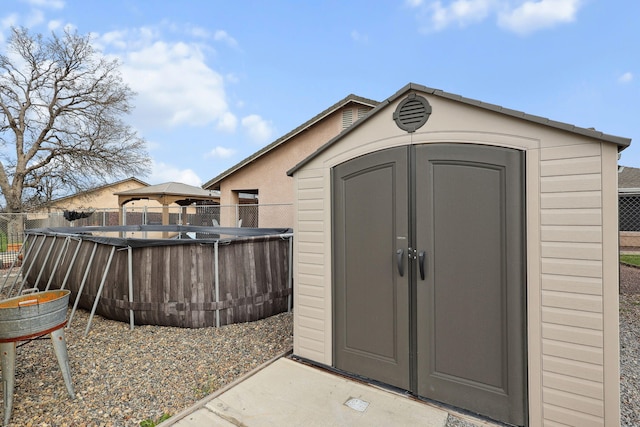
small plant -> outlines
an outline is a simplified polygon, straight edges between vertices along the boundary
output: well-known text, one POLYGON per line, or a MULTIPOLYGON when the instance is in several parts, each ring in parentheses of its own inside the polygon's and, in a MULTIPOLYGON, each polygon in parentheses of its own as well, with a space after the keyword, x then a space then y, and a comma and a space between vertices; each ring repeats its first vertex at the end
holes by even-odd
POLYGON ((154 427, 163 422, 167 420, 171 417, 171 414, 165 413, 163 413, 158 419, 154 421, 153 419, 146 419, 140 422, 140 427, 154 427))

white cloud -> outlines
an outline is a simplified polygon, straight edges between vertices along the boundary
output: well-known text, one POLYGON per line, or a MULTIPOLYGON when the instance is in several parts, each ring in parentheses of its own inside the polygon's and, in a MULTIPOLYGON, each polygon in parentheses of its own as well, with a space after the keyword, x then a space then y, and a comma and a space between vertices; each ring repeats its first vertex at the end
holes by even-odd
POLYGON ((270 122, 265 120, 258 115, 253 114, 245 117, 241 121, 242 125, 246 130, 251 140, 255 142, 262 143, 269 141, 274 133, 274 130, 270 122))
MULTIPOLYGON (((137 42, 142 46, 122 54, 123 65, 121 69, 125 80, 137 94, 134 118, 141 120, 140 126, 153 126, 164 125, 172 127, 181 125, 200 126, 216 123, 228 130, 232 122, 227 104, 222 75, 207 66, 203 53, 197 45, 183 42, 171 43, 160 41, 149 43, 144 42, 153 34, 143 34, 137 42)), ((117 46, 127 45, 128 35, 111 33, 101 41, 117 46)))
POLYGON ((16 13, 12 13, 0 19, 0 29, 4 30, 17 25, 19 18, 17 14, 16 13))
POLYGON ((447 7, 443 7, 440 1, 433 2, 430 7, 432 13, 431 18, 432 28, 437 31, 454 24, 463 27, 472 23, 484 20, 488 15, 495 2, 492 0, 456 0, 447 7))
POLYGON ((235 154, 237 152, 233 149, 231 149, 219 146, 214 147, 211 151, 207 153, 206 157, 213 158, 217 158, 224 159, 229 158, 235 154))
POLYGON ((31 13, 26 17, 25 21, 25 25, 27 28, 31 28, 35 27, 45 21, 45 19, 43 11, 38 9, 35 9, 31 11, 31 13))
POLYGON ((206 29, 197 26, 189 27, 189 31, 192 36, 205 39, 210 37, 210 32, 206 29))
POLYGON ((190 185, 197 186, 202 186, 202 181, 198 175, 191 169, 180 169, 162 162, 153 162, 152 167, 152 171, 149 177, 149 182, 154 185, 166 182, 178 182, 190 185))
POLYGON ((628 83, 632 81, 634 77, 634 75, 630 72, 626 72, 619 77, 618 80, 619 83, 628 83))
POLYGON ((231 47, 236 47, 238 46, 238 42, 225 31, 223 30, 217 30, 214 35, 214 40, 224 42, 231 47))
POLYGON ((573 22, 581 5, 581 0, 546 0, 532 1, 525 2, 518 7, 511 10, 500 13, 498 17, 498 23, 501 27, 520 34, 527 34, 541 29, 553 27, 558 24, 573 22))
POLYGON ((445 1, 437 0, 426 3, 422 0, 406 0, 405 4, 416 11, 416 17, 421 23, 421 31, 425 33, 444 30, 454 26, 461 28, 484 21, 490 17, 495 17, 498 26, 507 30, 523 35, 562 24, 573 22, 584 0, 461 0, 445 1))
POLYGON ((232 83, 239 83, 240 79, 236 74, 232 73, 228 73, 225 77, 226 81, 232 83))
POLYGON ((219 130, 230 133, 234 132, 237 127, 237 123, 238 121, 236 116, 229 112, 225 112, 219 119, 216 128, 219 130))
POLYGON ((364 43, 368 42, 368 37, 366 34, 362 34, 356 30, 353 30, 351 33, 351 37, 354 41, 364 43))
POLYGON ((54 31, 62 27, 62 22, 59 20, 52 20, 48 22, 47 27, 49 31, 54 31))

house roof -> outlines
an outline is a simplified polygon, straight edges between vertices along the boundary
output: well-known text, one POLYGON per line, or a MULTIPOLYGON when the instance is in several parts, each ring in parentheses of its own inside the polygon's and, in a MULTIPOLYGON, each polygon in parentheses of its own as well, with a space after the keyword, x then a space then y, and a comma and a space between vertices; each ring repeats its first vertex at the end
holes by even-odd
POLYGON ((223 179, 250 163, 290 140, 292 138, 300 133, 349 103, 353 102, 372 107, 378 106, 379 102, 352 94, 350 94, 302 124, 283 136, 277 139, 262 149, 256 152, 220 174, 214 178, 205 183, 201 188, 207 188, 219 183, 223 179))
POLYGON ((621 192, 632 190, 638 191, 640 188, 640 168, 629 167, 627 166, 620 166, 618 172, 618 187, 621 192))
POLYGON ((523 120, 551 127, 565 131, 616 144, 620 152, 630 144, 632 139, 606 134, 591 128, 584 128, 515 110, 450 93, 440 90, 413 83, 409 83, 383 102, 379 103, 375 108, 368 113, 366 117, 358 121, 322 146, 312 154, 291 169, 286 173, 290 176, 314 158, 347 134, 355 129, 367 120, 408 92, 417 91, 452 100, 509 116, 523 120))
POLYGON ((77 193, 52 200, 53 204, 67 199, 71 199, 82 195, 86 195, 94 192, 118 185, 124 183, 128 181, 134 181, 144 186, 148 186, 149 184, 137 178, 133 177, 131 177, 124 179, 111 183, 106 184, 96 187, 77 193))

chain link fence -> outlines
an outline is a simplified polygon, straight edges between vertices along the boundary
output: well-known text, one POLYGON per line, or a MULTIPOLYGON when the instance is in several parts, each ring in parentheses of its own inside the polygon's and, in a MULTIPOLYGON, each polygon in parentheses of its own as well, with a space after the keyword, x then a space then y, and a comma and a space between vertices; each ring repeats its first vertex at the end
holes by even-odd
MULTIPOLYGON (((0 266, 12 263, 17 255, 24 240, 24 231, 28 229, 56 227, 135 225, 162 225, 165 216, 169 225, 179 225, 241 227, 284 228, 293 228, 293 206, 289 204, 240 204, 227 206, 213 205, 170 206, 166 208, 158 207, 124 207, 120 209, 99 209, 79 212, 73 211, 22 213, 12 214, 0 213, 0 266)), ((146 233, 129 233, 127 237, 152 238, 161 237, 161 232, 150 236, 146 233)))

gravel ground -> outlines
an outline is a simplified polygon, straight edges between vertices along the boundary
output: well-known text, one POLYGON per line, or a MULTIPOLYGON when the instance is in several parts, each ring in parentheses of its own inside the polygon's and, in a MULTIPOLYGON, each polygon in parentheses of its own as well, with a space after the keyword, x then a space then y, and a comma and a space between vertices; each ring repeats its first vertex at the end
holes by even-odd
POLYGON ((621 376, 621 426, 640 426, 640 269, 622 265, 620 269, 620 354, 621 376))
POLYGON ((65 331, 71 372, 76 394, 76 400, 69 399, 49 338, 35 340, 17 348, 14 402, 10 426, 64 427, 69 426, 109 426, 118 427, 139 426, 141 421, 149 419, 155 422, 164 414, 174 415, 212 392, 292 347, 292 314, 284 313, 259 321, 216 328, 189 329, 152 326, 136 326, 132 332, 129 325, 95 316, 88 337, 83 337, 89 316, 87 312, 79 310, 74 315, 72 326, 65 331))

